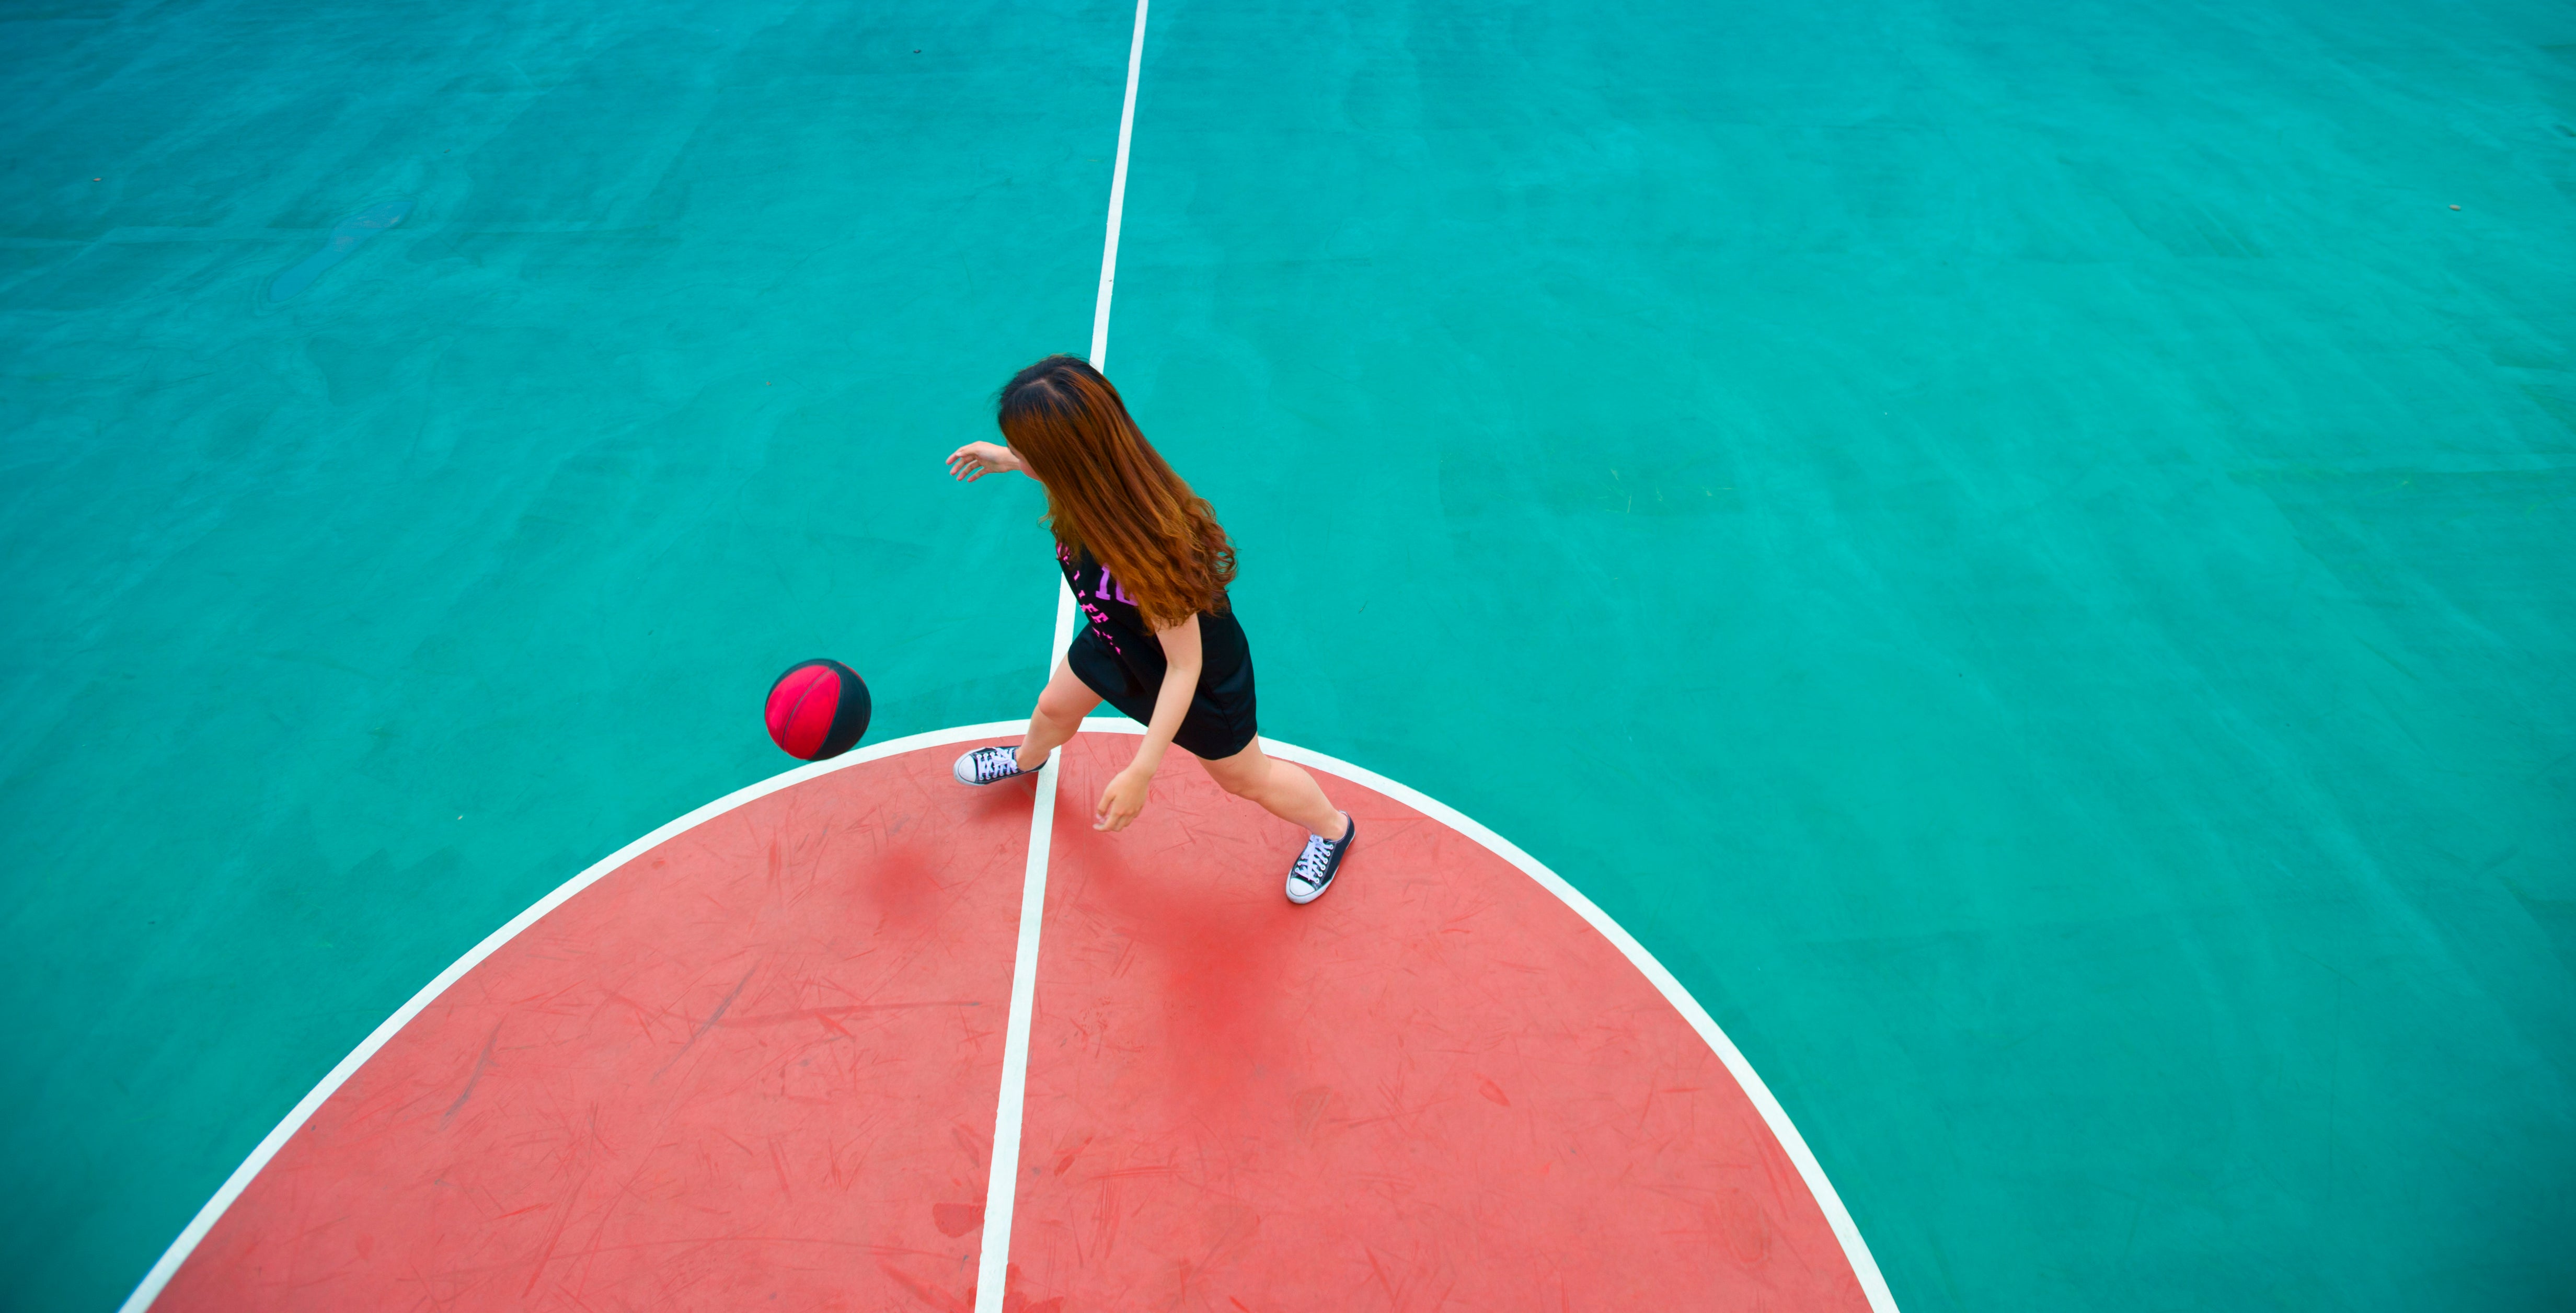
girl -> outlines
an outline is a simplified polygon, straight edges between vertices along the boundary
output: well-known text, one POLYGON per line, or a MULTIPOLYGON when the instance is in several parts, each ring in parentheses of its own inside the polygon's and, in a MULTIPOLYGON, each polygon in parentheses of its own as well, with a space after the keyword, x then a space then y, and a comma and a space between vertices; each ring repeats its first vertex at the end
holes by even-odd
POLYGON ((946 458, 953 477, 971 482, 990 472, 1017 470, 1042 483, 1059 566, 1087 620, 1042 692, 1021 745, 977 749, 958 759, 953 773, 962 783, 982 785, 1038 771, 1054 748, 1072 737, 1084 716, 1104 699, 1148 728, 1131 764, 1109 782, 1095 809, 1095 830, 1124 829, 1146 805, 1150 782, 1170 744, 1195 754, 1218 786, 1308 830, 1309 836, 1286 881, 1289 901, 1307 904, 1326 892, 1355 838, 1355 824, 1332 806, 1304 768, 1265 756, 1255 735, 1253 672, 1245 634, 1230 610, 1226 589, 1235 575, 1234 547, 1210 511, 1144 438, 1108 380, 1079 358, 1055 354, 1019 372, 1000 394, 999 426, 1008 445, 970 442, 946 458))

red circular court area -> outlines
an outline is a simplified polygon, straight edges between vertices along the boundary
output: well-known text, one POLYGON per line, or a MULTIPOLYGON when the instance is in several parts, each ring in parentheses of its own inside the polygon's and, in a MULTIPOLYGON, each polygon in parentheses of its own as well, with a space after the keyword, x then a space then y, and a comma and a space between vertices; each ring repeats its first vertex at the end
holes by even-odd
MULTIPOLYGON (((1711 1044, 1626 953, 1552 890, 1477 837, 1389 794, 1327 774, 1326 789, 1357 818, 1362 839, 1327 898, 1297 909, 1278 887, 1300 836, 1183 765, 1163 772, 1144 817, 1118 836, 1091 831, 1087 803, 1134 749, 1132 737, 1086 732, 1065 750, 1038 955, 1005 1310, 1296 1311, 1374 1309, 1868 1309, 1861 1279, 1796 1161, 1711 1044)), ((627 859, 491 950, 348 1074, 202 1234, 154 1305, 161 1309, 973 1310, 1035 783, 966 788, 948 777, 959 739, 824 770, 696 821, 627 859)))

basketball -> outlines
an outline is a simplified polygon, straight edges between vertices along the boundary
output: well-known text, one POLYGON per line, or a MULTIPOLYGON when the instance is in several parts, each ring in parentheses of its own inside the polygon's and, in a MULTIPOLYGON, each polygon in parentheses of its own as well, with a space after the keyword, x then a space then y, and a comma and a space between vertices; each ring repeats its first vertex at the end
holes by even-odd
POLYGON ((787 754, 807 761, 834 757, 855 745, 863 735, 870 719, 871 701, 867 687, 854 670, 836 660, 816 659, 797 663, 776 679, 766 698, 766 722, 771 737, 787 754))

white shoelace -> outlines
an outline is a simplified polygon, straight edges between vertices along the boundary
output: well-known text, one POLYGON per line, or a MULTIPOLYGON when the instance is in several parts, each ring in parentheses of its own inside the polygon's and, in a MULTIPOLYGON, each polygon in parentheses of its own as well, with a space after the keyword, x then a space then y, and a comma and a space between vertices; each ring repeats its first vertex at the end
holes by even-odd
POLYGON ((1322 886, 1335 842, 1319 835, 1311 834, 1292 869, 1292 877, 1312 887, 1322 886))
POLYGON ((979 783, 988 783, 1023 772, 1016 764, 1017 747, 990 747, 976 751, 973 767, 979 783))

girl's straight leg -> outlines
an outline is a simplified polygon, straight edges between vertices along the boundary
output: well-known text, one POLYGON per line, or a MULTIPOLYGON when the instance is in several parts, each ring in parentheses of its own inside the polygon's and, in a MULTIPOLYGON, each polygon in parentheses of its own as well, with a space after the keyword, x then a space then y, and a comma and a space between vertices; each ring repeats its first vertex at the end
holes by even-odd
POLYGON ((1070 671, 1069 664, 1060 660, 1039 699, 1016 759, 1022 770, 1034 770, 1043 763, 1048 753, 1074 736, 1085 717, 1102 699, 1070 671))
POLYGON ((1266 756, 1257 738, 1234 756, 1215 760, 1201 759, 1206 770, 1226 792, 1259 804, 1274 815, 1332 840, 1345 833, 1346 821, 1307 771, 1295 764, 1266 756))

